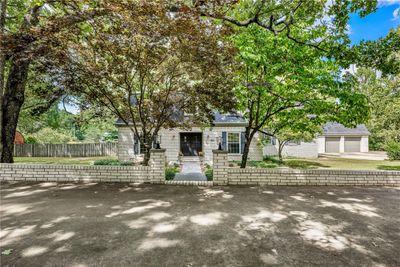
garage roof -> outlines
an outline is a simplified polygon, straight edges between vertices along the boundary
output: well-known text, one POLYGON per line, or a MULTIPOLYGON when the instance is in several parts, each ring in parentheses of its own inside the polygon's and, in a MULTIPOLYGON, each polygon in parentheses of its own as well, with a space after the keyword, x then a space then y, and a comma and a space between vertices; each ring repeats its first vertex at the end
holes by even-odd
POLYGON ((323 126, 323 131, 324 135, 344 135, 361 136, 370 135, 370 133, 364 124, 360 124, 358 125, 354 128, 348 128, 343 125, 339 123, 331 122, 329 122, 323 126))

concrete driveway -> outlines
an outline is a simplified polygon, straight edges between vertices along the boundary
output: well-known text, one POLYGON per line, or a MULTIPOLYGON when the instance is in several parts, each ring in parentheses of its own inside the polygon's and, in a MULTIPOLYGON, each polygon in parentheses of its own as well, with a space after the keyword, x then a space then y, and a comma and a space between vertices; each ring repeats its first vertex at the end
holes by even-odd
POLYGON ((222 266, 264 266, 268 265, 291 266, 400 266, 399 248, 400 244, 400 188, 311 187, 198 187, 115 184, 96 184, 14 183, 1 186, 1 266, 222 266))
POLYGON ((368 152, 356 152, 336 153, 326 153, 320 154, 320 157, 335 158, 344 158, 353 159, 372 160, 387 160, 388 158, 386 152, 382 151, 372 151, 368 152))

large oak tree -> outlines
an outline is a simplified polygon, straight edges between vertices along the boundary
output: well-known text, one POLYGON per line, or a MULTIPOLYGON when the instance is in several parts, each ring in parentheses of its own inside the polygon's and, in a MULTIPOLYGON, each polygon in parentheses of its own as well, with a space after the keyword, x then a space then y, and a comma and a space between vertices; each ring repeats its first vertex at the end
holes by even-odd
POLYGON ((52 77, 58 77, 57 83, 83 95, 93 102, 106 107, 125 123, 139 140, 144 157, 143 164, 147 165, 150 157, 150 149, 161 128, 200 126, 209 122, 214 110, 229 111, 234 107, 234 97, 232 89, 231 76, 232 50, 228 43, 224 41, 224 28, 200 17, 190 9, 184 7, 171 11, 171 6, 163 0, 139 3, 131 2, 115 4, 113 10, 105 17, 99 17, 83 25, 84 31, 77 30, 76 35, 66 34, 64 39, 66 56, 55 68, 49 70, 52 77))
POLYGON ((296 119, 299 114, 295 110, 301 110, 302 119, 307 119, 306 115, 313 115, 313 120, 322 124, 328 121, 335 121, 350 125, 354 125, 363 121, 368 116, 367 101, 364 95, 358 93, 350 87, 353 84, 340 78, 340 69, 337 61, 324 57, 320 50, 294 42, 282 36, 276 36, 253 25, 242 29, 232 38, 239 51, 236 78, 236 95, 238 99, 240 108, 248 122, 245 132, 245 144, 242 158, 241 167, 245 169, 247 161, 250 145, 256 133, 268 129, 275 130, 275 124, 296 119))
POLYGON ((20 0, 8 1, 2 0, 0 5, 1 9, 0 16, 0 46, 1 50, 0 57, 0 106, 1 110, 0 115, 0 137, 1 141, 0 154, 0 162, 13 162, 13 143, 20 111, 24 101, 25 88, 27 84, 30 67, 34 64, 47 64, 51 61, 52 53, 60 43, 57 35, 64 32, 67 32, 81 22, 89 20, 107 13, 107 7, 113 3, 110 1, 92 1, 88 0, 60 1, 47 0, 31 1, 20 0))

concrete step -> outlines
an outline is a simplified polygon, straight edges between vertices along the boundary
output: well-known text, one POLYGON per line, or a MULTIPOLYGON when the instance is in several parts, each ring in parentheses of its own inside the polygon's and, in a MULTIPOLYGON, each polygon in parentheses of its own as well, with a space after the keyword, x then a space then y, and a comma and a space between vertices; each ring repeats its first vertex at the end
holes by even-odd
POLYGON ((196 156, 187 156, 185 157, 181 157, 180 161, 183 162, 200 162, 200 157, 196 156))
POLYGON ((211 181, 179 181, 171 180, 169 181, 165 181, 165 184, 168 185, 184 185, 188 186, 192 185, 197 186, 213 186, 213 182, 211 181))

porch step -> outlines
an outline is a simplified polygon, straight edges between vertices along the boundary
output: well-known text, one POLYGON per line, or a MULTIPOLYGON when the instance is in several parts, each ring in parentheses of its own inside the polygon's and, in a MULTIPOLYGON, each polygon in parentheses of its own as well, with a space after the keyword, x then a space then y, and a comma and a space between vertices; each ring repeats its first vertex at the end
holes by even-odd
POLYGON ((181 157, 180 161, 183 162, 200 162, 200 157, 196 156, 187 156, 185 157, 181 157))
POLYGON ((213 182, 211 181, 184 181, 168 180, 170 181, 165 181, 165 184, 168 185, 175 185, 196 186, 213 186, 213 182))

